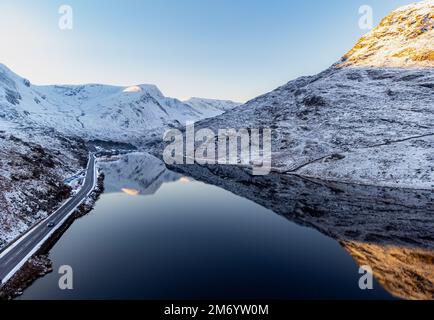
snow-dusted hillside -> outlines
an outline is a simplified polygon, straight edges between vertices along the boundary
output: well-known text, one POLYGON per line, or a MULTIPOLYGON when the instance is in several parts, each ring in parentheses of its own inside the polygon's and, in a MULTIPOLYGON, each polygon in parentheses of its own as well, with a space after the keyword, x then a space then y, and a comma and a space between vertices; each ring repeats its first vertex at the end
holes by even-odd
POLYGON ((165 97, 155 85, 140 85, 127 88, 95 84, 76 86, 34 86, 27 80, 16 75, 4 65, 0 65, 0 118, 17 123, 34 127, 53 128, 65 134, 79 136, 86 139, 97 139, 124 142, 138 142, 146 139, 152 134, 161 134, 167 127, 185 125, 186 121, 195 121, 220 114, 236 105, 229 101, 194 99, 189 103, 184 103, 176 99, 165 97))
POLYGON ((34 130, 30 133, 21 127, 17 128, 0 120, 0 249, 52 212, 65 199, 69 196, 69 190, 63 182, 65 178, 70 176, 83 168, 87 161, 87 151, 83 141, 66 137, 52 130, 34 130))
MULTIPOLYGON (((0 249, 20 234, 53 211, 69 193, 63 183, 64 178, 82 168, 87 162, 87 148, 81 139, 126 142, 138 145, 150 137, 161 138, 165 129, 172 126, 182 126, 188 121, 202 119, 222 113, 236 105, 229 101, 194 99, 189 103, 184 103, 176 99, 165 97, 155 85, 141 85, 128 88, 95 84, 78 86, 34 86, 28 80, 18 76, 5 66, 0 64, 0 245, 0 249)), ((148 179, 133 170, 130 177, 134 187, 143 193, 148 179)), ((157 188, 162 179, 172 179, 175 174, 163 174, 147 188, 157 188)), ((127 171, 135 161, 132 157, 130 165, 123 163, 127 171)))
POLYGON ((386 19, 339 62, 327 70, 315 76, 300 78, 213 119, 201 121, 196 127, 210 127, 216 132, 221 128, 269 128, 273 129, 272 142, 272 165, 275 171, 329 180, 374 185, 430 189, 434 188, 434 49, 433 1, 429 0, 401 8, 394 12, 386 19), (405 50, 396 60, 394 51, 400 48, 405 50), (420 52, 414 56, 413 45, 420 52), (406 28, 403 32, 399 31, 404 23, 406 28))
POLYGON ((224 100, 207 99, 199 98, 192 98, 183 102, 191 106, 205 117, 208 118, 213 117, 219 115, 240 105, 240 103, 224 100))

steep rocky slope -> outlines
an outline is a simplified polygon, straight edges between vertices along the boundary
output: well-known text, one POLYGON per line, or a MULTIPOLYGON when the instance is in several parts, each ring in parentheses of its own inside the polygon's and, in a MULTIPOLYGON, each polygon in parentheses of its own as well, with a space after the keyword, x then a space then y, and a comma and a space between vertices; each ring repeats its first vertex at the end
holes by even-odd
POLYGON ((397 9, 378 27, 366 36, 340 61, 325 71, 315 76, 299 78, 269 93, 255 99, 218 117, 202 121, 196 126, 211 128, 216 133, 218 129, 233 128, 272 128, 272 166, 275 171, 329 180, 374 185, 430 189, 434 188, 434 64, 433 56, 434 32, 433 20, 434 3, 430 0, 397 9))
POLYGON ((413 67, 417 68, 424 67, 433 67, 434 63, 434 43, 432 33, 434 22, 434 0, 426 0, 421 2, 399 8, 383 19, 377 28, 360 39, 352 50, 344 56, 341 66, 378 67, 390 67, 405 68, 413 67))
POLYGON ((70 189, 63 183, 64 179, 84 168, 87 162, 87 150, 83 141, 66 137, 54 131, 43 131, 33 130, 30 135, 22 128, 11 128, 0 121, 0 145, 0 249, 13 240, 20 234, 26 231, 37 222, 44 218, 60 205, 62 201, 69 197, 70 189))

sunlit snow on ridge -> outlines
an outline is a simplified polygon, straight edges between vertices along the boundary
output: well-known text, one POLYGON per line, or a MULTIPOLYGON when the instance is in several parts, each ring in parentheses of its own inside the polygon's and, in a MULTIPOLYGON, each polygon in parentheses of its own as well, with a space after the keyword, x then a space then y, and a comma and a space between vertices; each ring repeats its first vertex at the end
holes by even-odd
POLYGON ((134 93, 141 92, 142 90, 142 88, 138 86, 132 86, 130 87, 129 87, 123 90, 124 93, 134 93))
POLYGON ((135 189, 125 188, 121 188, 122 192, 126 194, 131 196, 135 196, 139 195, 139 191, 135 189))

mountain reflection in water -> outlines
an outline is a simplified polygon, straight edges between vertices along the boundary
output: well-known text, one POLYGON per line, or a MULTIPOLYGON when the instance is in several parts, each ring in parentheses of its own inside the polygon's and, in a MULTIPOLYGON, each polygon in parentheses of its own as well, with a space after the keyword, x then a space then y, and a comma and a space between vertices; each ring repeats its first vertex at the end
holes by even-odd
POLYGON ((110 193, 123 192, 130 195, 149 195, 153 194, 160 188, 163 183, 181 180, 184 182, 189 179, 167 169, 163 162, 148 154, 144 153, 136 153, 124 156, 115 162, 109 162, 103 163, 103 167, 105 174, 105 179, 104 184, 106 193, 110 193))
POLYGON ((390 299, 394 297, 409 299, 433 299, 434 289, 433 193, 429 191, 399 190, 313 181, 293 176, 272 174, 262 177, 253 177, 241 168, 225 166, 204 167, 192 165, 167 168, 160 160, 147 154, 136 153, 121 157, 120 161, 100 163, 105 174, 105 191, 90 214, 76 221, 49 252, 54 270, 65 264, 73 266, 75 283, 73 291, 61 291, 58 287, 58 275, 55 271, 38 280, 24 292, 22 299, 167 299, 171 300, 190 299, 390 299), (373 290, 359 290, 359 266, 370 265, 375 277, 373 290))
POLYGON ((344 184, 303 179, 296 176, 273 174, 266 176, 251 176, 244 169, 225 166, 193 166, 171 166, 172 169, 209 184, 215 185, 251 200, 300 225, 312 227, 324 234, 337 240, 360 266, 367 265, 373 269, 374 276, 384 288, 396 297, 407 299, 434 299, 434 192, 426 190, 408 190, 344 184))

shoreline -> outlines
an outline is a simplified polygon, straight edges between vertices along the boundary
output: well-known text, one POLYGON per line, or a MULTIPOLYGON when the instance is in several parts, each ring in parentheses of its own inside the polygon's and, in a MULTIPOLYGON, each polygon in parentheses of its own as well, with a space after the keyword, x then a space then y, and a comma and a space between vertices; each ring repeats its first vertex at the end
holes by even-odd
POLYGON ((38 279, 53 271, 52 267, 52 263, 49 258, 49 252, 76 220, 84 216, 93 210, 95 204, 104 190, 104 174, 102 173, 98 175, 96 187, 91 193, 88 199, 75 210, 75 211, 51 236, 41 247, 20 269, 11 279, 4 284, 0 290, 0 300, 12 300, 22 295, 25 289, 29 287, 38 279))

